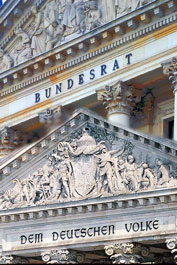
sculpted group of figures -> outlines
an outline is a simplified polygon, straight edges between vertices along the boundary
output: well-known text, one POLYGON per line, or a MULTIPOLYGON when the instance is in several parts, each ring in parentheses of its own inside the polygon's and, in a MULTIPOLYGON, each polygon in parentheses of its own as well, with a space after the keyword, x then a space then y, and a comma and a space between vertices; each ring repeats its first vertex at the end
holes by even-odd
MULTIPOLYGON (((33 19, 32 23, 25 29, 19 28, 15 31, 18 41, 17 46, 12 50, 11 55, 0 48, 0 72, 5 71, 14 66, 31 59, 31 58, 60 45, 64 41, 68 39, 66 37, 74 33, 81 34, 90 31, 106 22, 105 18, 103 15, 102 7, 98 0, 50 0, 46 5, 43 10, 39 10, 34 4, 31 8, 33 19)), ((138 8, 145 4, 153 0, 115 0, 115 16, 117 17, 138 8)))
POLYGON ((1 50, 0 53, 0 72, 4 71, 10 68, 11 66, 16 65, 30 59, 34 56, 38 55, 59 45, 63 42, 68 35, 75 33, 79 34, 84 33, 93 29, 103 24, 103 20, 101 10, 98 6, 98 2, 95 0, 52 0, 48 2, 43 10, 38 10, 37 6, 32 6, 31 10, 33 17, 33 21, 27 29, 18 28, 15 33, 20 40, 20 46, 13 51, 11 56, 1 50))
POLYGON ((143 6, 143 5, 148 4, 148 3, 154 1, 152 0, 123 0, 125 1, 119 0, 115 0, 115 4, 116 14, 117 17, 123 14, 127 13, 136 9, 143 6))
POLYGON ((93 137, 88 134, 87 129, 84 129, 82 135, 79 139, 74 139, 70 142, 60 142, 56 150, 53 151, 48 158, 48 163, 42 168, 38 170, 27 178, 22 180, 18 179, 14 179, 15 186, 0 196, 0 209, 8 209, 12 208, 45 204, 53 202, 62 202, 70 200, 75 200, 105 196, 116 195, 153 189, 167 187, 173 187, 177 185, 177 179, 160 159, 155 160, 154 168, 150 168, 147 162, 143 162, 139 164, 136 163, 134 155, 126 153, 125 144, 118 150, 108 150, 104 141, 97 143, 93 137))

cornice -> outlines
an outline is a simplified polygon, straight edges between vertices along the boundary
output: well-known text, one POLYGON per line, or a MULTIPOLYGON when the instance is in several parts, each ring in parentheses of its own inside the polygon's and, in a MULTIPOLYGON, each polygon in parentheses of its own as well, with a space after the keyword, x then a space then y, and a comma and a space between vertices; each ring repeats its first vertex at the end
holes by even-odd
POLYGON ((168 189, 155 191, 143 192, 132 194, 121 195, 102 198, 96 199, 82 200, 75 202, 56 203, 56 204, 47 205, 31 207, 27 207, 22 209, 14 209, 2 211, 0 213, 0 224, 7 224, 13 222, 23 222, 36 220, 46 220, 52 218, 64 218, 68 217, 72 215, 72 219, 75 219, 78 215, 81 217, 88 218, 84 215, 92 214, 101 215, 106 211, 107 212, 111 211, 111 214, 116 213, 114 214, 122 215, 122 210, 125 217, 127 213, 131 215, 136 207, 136 214, 141 213, 148 213, 153 211, 155 206, 158 213, 163 207, 163 212, 170 209, 174 211, 176 209, 177 193, 177 188, 172 189, 168 189))
MULTIPOLYGON (((123 35, 123 31, 121 34, 121 29, 126 29, 121 25, 127 21, 127 15, 124 17, 117 20, 113 21, 82 36, 81 36, 74 40, 64 44, 29 61, 15 67, 1 74, 0 73, 0 77, 3 82, 7 82, 8 86, 1 90, 0 95, 2 97, 6 96, 19 90, 23 89, 41 81, 46 79, 51 76, 62 72, 66 70, 82 64, 89 60, 109 52, 114 49, 119 48, 125 45, 149 34, 155 33, 156 31, 158 35, 158 30, 163 28, 177 21, 177 12, 176 12, 161 18, 154 22, 149 23, 135 30, 129 28, 130 32, 123 35), (8 84, 8 80, 12 80, 9 82, 13 82, 14 75, 23 75, 25 70, 27 72, 32 70, 36 67, 40 68, 42 66, 49 69, 38 73, 33 77, 29 77, 28 75, 24 75, 22 79, 26 78, 26 80, 21 80, 18 84, 12 85, 8 84), (72 59, 72 51, 82 51, 81 56, 75 56, 72 59), (113 33, 117 39, 111 41, 106 37, 111 35, 113 39, 113 33), (88 51, 84 52, 80 47, 84 47, 85 45, 89 46, 88 51), (106 39, 108 44, 102 44, 100 43, 106 39), (99 41, 101 47, 97 49, 97 41, 99 41), (50 62, 52 62, 54 66, 52 68, 50 62), (93 50, 93 45, 96 47, 93 50)), ((138 12, 138 16, 142 14, 142 10, 135 11, 138 12)), ((136 18, 137 14, 133 18, 128 21, 133 21, 132 19, 137 19, 136 18)), ((151 3, 151 5, 155 5, 155 3, 151 3)), ((132 16, 132 14, 128 14, 128 16, 132 16)), ((165 3, 170 2, 165 0, 165 3)), ((143 15, 145 11, 143 8, 143 15)), ((141 39, 139 45, 141 45, 141 39)))

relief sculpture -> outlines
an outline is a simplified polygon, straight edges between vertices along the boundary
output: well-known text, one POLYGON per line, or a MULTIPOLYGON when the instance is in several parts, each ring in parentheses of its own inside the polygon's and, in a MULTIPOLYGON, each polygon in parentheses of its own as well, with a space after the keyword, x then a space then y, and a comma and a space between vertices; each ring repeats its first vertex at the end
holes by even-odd
POLYGON ((125 1, 119 0, 115 0, 115 4, 116 16, 119 17, 121 15, 123 15, 138 8, 143 6, 144 5, 150 3, 148 2, 152 2, 152 0, 123 0, 125 1))
POLYGON ((77 137, 73 135, 68 141, 59 142, 54 150, 50 154, 45 165, 26 178, 22 179, 15 178, 13 181, 15 186, 0 196, 0 209, 7 209, 19 207, 30 206, 84 199, 140 192, 162 188, 173 187, 177 185, 177 176, 174 167, 170 164, 166 164, 159 158, 154 159, 153 164, 149 164, 148 160, 142 159, 142 153, 134 152, 134 145, 126 140, 122 140, 117 143, 103 139, 101 141, 98 137, 94 136, 95 132, 91 127, 87 127, 76 133, 77 137))
MULTIPOLYGON (((50 0, 41 11, 36 5, 31 6, 31 11, 33 19, 29 26, 26 29, 18 28, 15 33, 17 37, 17 42, 16 46, 12 51, 12 56, 14 60, 14 65, 17 65, 38 55, 58 46, 63 42, 74 38, 81 34, 83 34, 105 23, 102 18, 101 7, 98 6, 98 2, 93 0, 61 0, 63 1, 55 0, 50 0)), ((8 60, 7 54, 4 58, 7 63, 7 69, 11 68, 11 63, 6 61, 8 60)))

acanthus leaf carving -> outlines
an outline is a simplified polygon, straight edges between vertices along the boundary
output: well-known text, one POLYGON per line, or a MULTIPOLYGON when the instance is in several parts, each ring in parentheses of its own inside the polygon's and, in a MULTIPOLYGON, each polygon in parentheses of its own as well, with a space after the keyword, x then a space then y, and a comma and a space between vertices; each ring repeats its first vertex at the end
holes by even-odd
POLYGON ((12 208, 48 204, 55 202, 64 202, 70 200, 80 200, 88 198, 94 198, 102 196, 115 195, 137 192, 159 188, 173 187, 177 185, 176 174, 173 166, 164 164, 160 158, 156 158, 153 168, 147 161, 141 158, 141 154, 139 154, 140 159, 137 164, 134 152, 134 145, 130 142, 121 138, 117 146, 114 134, 113 137, 114 141, 108 141, 106 133, 100 142, 98 137, 94 136, 96 131, 92 126, 88 126, 69 137, 68 141, 59 142, 56 148, 49 154, 47 163, 35 172, 24 179, 15 178, 13 181, 15 186, 0 196, 0 209, 8 209, 12 208))

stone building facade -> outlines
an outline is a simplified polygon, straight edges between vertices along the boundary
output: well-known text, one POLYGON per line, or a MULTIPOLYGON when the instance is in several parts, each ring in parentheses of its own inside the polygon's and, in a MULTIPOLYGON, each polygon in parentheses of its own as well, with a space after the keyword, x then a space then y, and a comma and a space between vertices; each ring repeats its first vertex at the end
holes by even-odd
POLYGON ((0 264, 37 264, 102 263, 106 264, 139 263, 177 263, 177 231, 176 227, 177 213, 177 28, 177 4, 174 0, 16 0, 8 0, 0 9, 0 197, 0 264))

